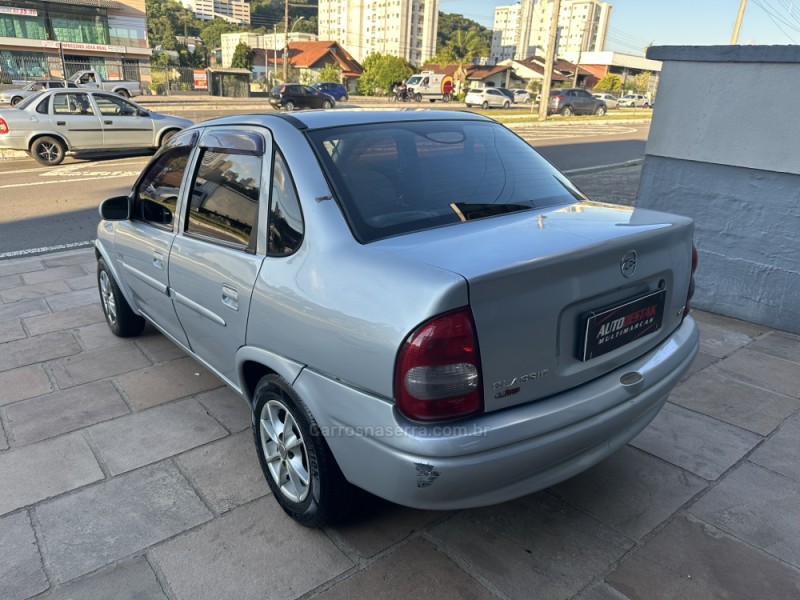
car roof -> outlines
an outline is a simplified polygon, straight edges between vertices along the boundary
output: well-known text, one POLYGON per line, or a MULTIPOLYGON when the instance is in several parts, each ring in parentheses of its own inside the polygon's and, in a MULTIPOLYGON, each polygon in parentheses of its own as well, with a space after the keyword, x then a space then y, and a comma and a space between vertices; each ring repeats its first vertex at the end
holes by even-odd
POLYGON ((276 119, 282 119, 290 122, 299 129, 313 130, 339 126, 345 126, 399 122, 413 122, 439 120, 493 122, 492 119, 466 111, 452 111, 417 109, 383 110, 357 109, 338 109, 333 111, 316 110, 297 112, 291 114, 277 113, 239 115, 214 119, 200 123, 199 126, 216 125, 235 125, 250 124, 267 126, 276 119))

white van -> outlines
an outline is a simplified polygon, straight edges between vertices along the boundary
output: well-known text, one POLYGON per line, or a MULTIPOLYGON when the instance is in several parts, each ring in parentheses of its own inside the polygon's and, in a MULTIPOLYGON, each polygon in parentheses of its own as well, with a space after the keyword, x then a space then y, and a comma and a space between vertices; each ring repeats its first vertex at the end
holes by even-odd
POLYGON ((406 82, 408 97, 418 102, 427 99, 431 102, 439 100, 449 102, 452 98, 454 91, 453 77, 449 75, 434 73, 430 71, 424 71, 410 77, 406 82))

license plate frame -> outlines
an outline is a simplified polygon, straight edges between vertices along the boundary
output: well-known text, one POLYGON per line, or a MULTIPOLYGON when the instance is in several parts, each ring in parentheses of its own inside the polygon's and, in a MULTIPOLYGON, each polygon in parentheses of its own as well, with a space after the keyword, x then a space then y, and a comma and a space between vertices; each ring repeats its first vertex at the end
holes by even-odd
POLYGON ((662 289, 639 296, 609 307, 588 311, 582 315, 582 334, 579 346, 578 357, 583 362, 596 358, 658 331, 662 327, 666 296, 666 289, 662 289))

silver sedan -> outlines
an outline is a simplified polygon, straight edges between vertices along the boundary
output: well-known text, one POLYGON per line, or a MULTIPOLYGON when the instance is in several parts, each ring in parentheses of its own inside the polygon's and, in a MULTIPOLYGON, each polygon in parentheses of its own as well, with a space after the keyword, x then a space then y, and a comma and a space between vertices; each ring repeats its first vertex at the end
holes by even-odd
POLYGON ((50 89, 78 88, 77 83, 60 80, 36 80, 28 83, 20 88, 7 89, 0 91, 0 104, 8 104, 15 106, 28 97, 39 91, 50 89))
POLYGON ((67 152, 146 149, 158 147, 179 131, 193 124, 191 120, 152 112, 113 93, 89 90, 52 89, 38 92, 19 103, 15 108, 0 111, 0 147, 26 151, 40 164, 51 166, 61 164, 67 152))

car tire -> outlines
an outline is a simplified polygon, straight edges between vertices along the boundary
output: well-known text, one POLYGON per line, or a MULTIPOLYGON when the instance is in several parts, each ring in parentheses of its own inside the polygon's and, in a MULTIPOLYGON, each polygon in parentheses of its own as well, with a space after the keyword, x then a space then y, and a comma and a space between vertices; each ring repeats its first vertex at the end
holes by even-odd
POLYGON ((40 164, 47 166, 57 166, 64 160, 66 149, 64 143, 57 138, 49 136, 43 136, 38 138, 31 144, 30 151, 31 156, 40 164))
POLYGON ((287 101, 284 105, 285 110, 289 112, 294 111, 295 109, 295 104, 291 101, 287 101))
POLYGON ((598 106, 596 110, 595 111, 595 115, 600 116, 604 116, 607 112, 605 107, 603 106, 598 106))
POLYGON ((465 103, 467 108, 472 108, 473 105, 468 103, 465 103))
POLYGON ((510 103, 507 99, 503 104, 502 108, 507 109, 510 107, 510 103))
POLYGON ((11 99, 10 104, 11 106, 15 106, 20 103, 23 99, 23 98, 19 96, 16 96, 11 99))
POLYGON ((350 512, 356 497, 356 490, 343 476, 312 414, 297 394, 283 378, 274 373, 263 377, 257 385, 254 394, 253 430, 258 457, 265 477, 274 497, 287 515, 304 526, 317 528, 340 521, 350 512))
POLYGON ((484 101, 481 106, 483 110, 488 110, 489 106, 489 105, 488 101, 484 101))
POLYGON ((146 323, 144 318, 134 313, 127 301, 122 294, 104 260, 98 258, 97 273, 98 288, 100 295, 101 305, 109 328, 113 334, 119 337, 131 337, 139 335, 144 328, 146 323))
POLYGON ((574 110, 571 106, 567 105, 568 106, 563 107, 560 113, 564 116, 571 116, 574 114, 574 110))
POLYGON ((419 102, 418 103, 422 101, 422 96, 420 93, 416 93, 413 98, 415 102, 419 102))
POLYGON ((347 102, 349 101, 349 96, 347 95, 345 95, 341 97, 340 101, 347 102))
POLYGON ((127 90, 123 89, 119 89, 116 93, 123 98, 127 99, 130 98, 130 94, 127 90))
POLYGON ((165 145, 172 137, 178 133, 178 130, 169 130, 162 134, 159 145, 159 147, 161 147, 165 145))
POLYGON ((449 94, 444 94, 442 98, 443 102, 448 103, 451 101, 451 94, 447 93, 449 94))
POLYGON ((329 109, 333 106, 331 102, 327 100, 325 100, 324 102, 323 100, 322 107, 324 109, 329 109))

